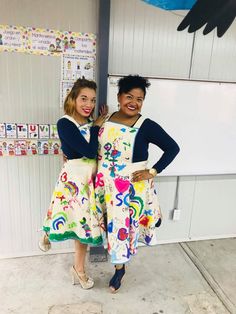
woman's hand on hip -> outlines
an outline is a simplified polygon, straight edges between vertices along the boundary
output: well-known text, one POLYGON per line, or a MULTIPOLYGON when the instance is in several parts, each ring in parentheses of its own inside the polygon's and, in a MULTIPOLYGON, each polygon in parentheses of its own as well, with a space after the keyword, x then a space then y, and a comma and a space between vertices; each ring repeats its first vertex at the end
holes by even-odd
POLYGON ((132 180, 130 181, 134 182, 138 182, 139 181, 152 179, 154 178, 152 174, 150 174, 148 169, 144 170, 141 170, 133 172, 132 176, 132 180))

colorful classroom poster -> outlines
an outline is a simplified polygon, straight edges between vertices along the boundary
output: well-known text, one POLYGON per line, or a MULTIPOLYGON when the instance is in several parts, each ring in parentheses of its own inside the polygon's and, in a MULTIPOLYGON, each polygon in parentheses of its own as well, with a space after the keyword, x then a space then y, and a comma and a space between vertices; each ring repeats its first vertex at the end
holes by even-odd
POLYGON ((39 124, 39 138, 42 139, 49 139, 50 135, 49 137, 49 125, 47 124, 39 124))
POLYGON ((6 128, 5 123, 0 123, 0 138, 5 138, 6 136, 6 128))
POLYGON ((96 52, 96 35, 89 33, 80 33, 64 31, 64 32, 56 30, 37 28, 27 27, 27 52, 36 54, 41 55, 51 55, 58 56, 63 52, 75 54, 92 55, 94 56, 96 52))
POLYGON ((23 140, 16 140, 15 143, 15 155, 18 156, 26 156, 27 154, 28 149, 27 145, 27 141, 23 140))
POLYGON ((62 153, 61 149, 61 145, 56 124, 31 124, 9 123, 0 123, 0 129, 2 137, 0 140, 0 157, 9 156, 31 156, 40 154, 41 155, 58 155, 62 153))
POLYGON ((63 107, 65 99, 70 92, 72 87, 73 87, 74 83, 73 81, 61 81, 60 96, 60 107, 63 107))
POLYGON ((17 52, 26 52, 26 44, 27 32, 25 28, 20 26, 0 25, 0 51, 12 52, 16 51, 17 52))
POLYGON ((55 124, 50 124, 50 139, 57 139, 59 138, 57 129, 57 125, 55 124))
POLYGON ((63 32, 47 29, 36 28, 28 27, 27 29, 28 33, 27 52, 40 55, 54 55, 58 56, 62 53, 63 49, 62 44, 63 32))
POLYGON ((94 57, 93 57, 74 55, 63 54, 62 57, 62 80, 72 80, 74 81, 79 78, 82 78, 83 76, 87 79, 94 80, 95 75, 94 71, 95 67, 95 61, 94 57))
POLYGON ((57 140, 50 140, 49 143, 50 154, 55 155, 57 155, 61 153, 60 148, 60 142, 59 140, 55 141, 57 140))
POLYGON ((28 151, 28 155, 37 155, 38 153, 38 141, 36 140, 29 140, 27 143, 28 151))
POLYGON ((96 37, 94 34, 88 33, 65 32, 64 32, 63 44, 65 53, 89 55, 95 55, 96 51, 96 37))
POLYGON ((7 148, 6 150, 7 145, 6 141, 1 141, 0 139, 0 157, 8 155, 7 154, 7 148))
POLYGON ((12 138, 16 139, 17 137, 16 124, 14 123, 6 123, 6 138, 12 139, 10 138, 12 138))
POLYGON ((14 51, 19 52, 23 52, 41 55, 59 56, 63 53, 72 54, 77 54, 91 56, 95 56, 96 52, 96 35, 91 33, 83 33, 67 31, 63 31, 30 27, 17 26, 5 25, 0 25, 0 51, 6 51, 10 52, 14 51))
POLYGON ((0 141, 0 156, 8 156, 7 143, 7 141, 3 140, 5 141, 0 141))
POLYGON ((29 138, 33 138, 37 139, 39 135, 38 133, 39 133, 38 129, 38 125, 36 124, 28 124, 28 132, 29 138))
POLYGON ((6 143, 6 156, 15 156, 15 141, 13 140, 7 140, 6 143))
POLYGON ((38 141, 38 154, 43 155, 48 155, 49 153, 49 142, 46 140, 41 140, 43 141, 38 141))
POLYGON ((17 122, 17 138, 22 139, 28 138, 28 125, 26 124, 18 124, 17 122))

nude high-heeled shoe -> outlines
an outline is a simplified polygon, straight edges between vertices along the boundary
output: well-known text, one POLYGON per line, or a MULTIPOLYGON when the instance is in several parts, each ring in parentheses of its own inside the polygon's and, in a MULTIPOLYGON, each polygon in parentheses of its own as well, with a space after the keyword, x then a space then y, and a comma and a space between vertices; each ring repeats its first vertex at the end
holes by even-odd
POLYGON ((77 272, 74 266, 72 266, 70 272, 71 270, 72 282, 73 285, 80 284, 83 289, 89 289, 93 287, 94 285, 94 280, 91 278, 87 276, 85 272, 77 272))
POLYGON ((48 234, 44 234, 42 238, 41 237, 38 243, 38 245, 41 251, 46 252, 51 249, 51 245, 48 234))

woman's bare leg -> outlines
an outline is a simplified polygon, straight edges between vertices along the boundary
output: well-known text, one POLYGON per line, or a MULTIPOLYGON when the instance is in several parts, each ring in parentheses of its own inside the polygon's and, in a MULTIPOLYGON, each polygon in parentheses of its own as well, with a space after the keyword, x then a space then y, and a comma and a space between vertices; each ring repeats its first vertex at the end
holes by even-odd
POLYGON ((87 245, 85 244, 80 243, 80 241, 76 240, 75 241, 75 251, 74 266, 71 267, 72 280, 72 284, 75 284, 80 283, 81 287, 84 289, 89 289, 93 287, 94 286, 94 282, 92 278, 88 277, 85 272, 85 261, 86 257, 87 245))
POLYGON ((84 273, 85 271, 85 261, 87 249, 87 244, 82 244, 79 240, 75 240, 75 251, 74 266, 76 271, 80 273, 84 273))

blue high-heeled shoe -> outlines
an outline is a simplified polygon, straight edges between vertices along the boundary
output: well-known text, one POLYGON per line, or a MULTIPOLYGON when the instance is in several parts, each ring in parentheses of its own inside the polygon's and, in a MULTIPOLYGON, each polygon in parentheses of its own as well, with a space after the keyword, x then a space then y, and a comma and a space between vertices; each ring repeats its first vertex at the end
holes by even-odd
POLYGON ((120 288, 122 279, 125 274, 125 264, 123 264, 122 268, 118 269, 116 267, 115 273, 111 279, 109 283, 109 287, 110 287, 112 293, 116 293, 119 289, 120 288))

